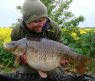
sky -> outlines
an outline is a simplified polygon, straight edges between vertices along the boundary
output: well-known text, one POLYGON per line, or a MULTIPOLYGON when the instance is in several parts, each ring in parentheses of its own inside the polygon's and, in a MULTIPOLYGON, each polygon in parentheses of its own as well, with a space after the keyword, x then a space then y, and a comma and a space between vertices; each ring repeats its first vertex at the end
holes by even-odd
MULTIPOLYGON (((70 10, 77 18, 77 16, 82 15, 85 17, 85 21, 79 24, 79 27, 95 27, 95 0, 73 0, 73 1, 70 5, 70 10)), ((9 27, 14 23, 16 22, 16 19, 21 17, 23 15, 18 11, 20 10, 16 10, 16 8, 18 5, 22 5, 24 1, 25 0, 1 0, 0 3, 0 27, 9 27)))

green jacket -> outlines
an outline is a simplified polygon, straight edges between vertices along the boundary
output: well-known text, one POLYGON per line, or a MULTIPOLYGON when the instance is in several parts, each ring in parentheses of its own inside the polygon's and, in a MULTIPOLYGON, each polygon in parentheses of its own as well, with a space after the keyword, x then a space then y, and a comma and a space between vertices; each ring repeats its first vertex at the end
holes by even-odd
POLYGON ((27 28, 24 22, 22 22, 16 25, 17 26, 13 28, 11 35, 11 40, 13 41, 14 40, 18 40, 25 37, 26 36, 32 36, 30 37, 35 36, 43 38, 47 38, 60 42, 61 40, 61 31, 59 27, 53 20, 49 19, 48 20, 45 26, 47 26, 46 30, 45 28, 44 28, 41 33, 36 33, 32 31, 27 28))
MULTIPOLYGON (((31 37, 35 36, 43 38, 48 38, 56 41, 61 42, 61 31, 57 24, 53 21, 50 19, 49 18, 46 24, 45 23, 46 28, 45 26, 43 30, 41 33, 36 33, 32 31, 31 31, 28 29, 27 28, 24 22, 20 23, 15 27, 14 27, 12 31, 11 36, 12 41, 18 40, 25 37, 26 36, 31 36, 31 37)), ((35 73, 36 72, 37 73, 35 70, 31 69, 28 65, 22 64, 20 68, 19 69, 18 68, 19 72, 24 73, 35 73)))

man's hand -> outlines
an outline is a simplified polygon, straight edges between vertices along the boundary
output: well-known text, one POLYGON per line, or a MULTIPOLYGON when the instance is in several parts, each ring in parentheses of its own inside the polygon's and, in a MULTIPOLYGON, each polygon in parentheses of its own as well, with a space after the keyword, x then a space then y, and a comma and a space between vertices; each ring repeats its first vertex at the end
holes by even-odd
POLYGON ((62 66, 65 66, 69 63, 68 60, 61 60, 60 63, 62 66))
POLYGON ((21 61, 24 65, 25 64, 27 63, 27 59, 26 54, 22 54, 24 55, 21 55, 21 61))

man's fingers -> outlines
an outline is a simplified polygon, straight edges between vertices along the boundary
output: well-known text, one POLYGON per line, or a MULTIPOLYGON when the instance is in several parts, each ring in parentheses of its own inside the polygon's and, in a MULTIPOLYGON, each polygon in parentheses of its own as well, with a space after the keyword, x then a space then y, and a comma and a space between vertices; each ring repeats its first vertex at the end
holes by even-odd
POLYGON ((69 63, 68 60, 63 60, 59 63, 63 66, 64 66, 68 64, 69 63))
POLYGON ((22 56, 21 54, 21 59, 22 63, 26 64, 27 62, 27 58, 25 54, 23 54, 22 56))

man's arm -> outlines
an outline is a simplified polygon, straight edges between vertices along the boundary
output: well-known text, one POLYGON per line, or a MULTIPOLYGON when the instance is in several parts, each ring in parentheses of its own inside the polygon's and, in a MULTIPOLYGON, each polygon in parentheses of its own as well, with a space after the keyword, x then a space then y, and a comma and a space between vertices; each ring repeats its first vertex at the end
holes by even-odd
POLYGON ((62 34, 61 29, 57 23, 51 19, 50 20, 50 27, 51 25, 53 32, 54 30, 54 40, 62 43, 62 34))
POLYGON ((18 40, 25 37, 25 32, 21 26, 20 23, 18 24, 12 29, 11 36, 11 40, 14 41, 18 40))

